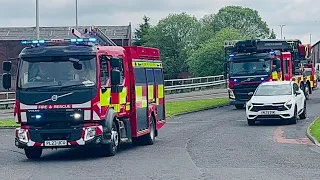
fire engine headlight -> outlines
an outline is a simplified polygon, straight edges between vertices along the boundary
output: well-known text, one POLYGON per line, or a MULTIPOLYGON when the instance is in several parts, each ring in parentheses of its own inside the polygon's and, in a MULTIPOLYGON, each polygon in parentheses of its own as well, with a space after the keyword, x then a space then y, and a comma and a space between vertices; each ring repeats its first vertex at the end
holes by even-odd
POLYGON ((96 127, 87 127, 85 131, 85 134, 84 141, 86 141, 90 140, 94 138, 96 134, 96 127))
POLYGON ((232 89, 228 89, 229 93, 229 98, 234 99, 235 99, 235 96, 232 89))
POLYGON ((284 105, 287 110, 291 109, 293 103, 292 100, 288 100, 290 101, 287 101, 284 105))
POLYGON ((70 116, 77 120, 81 118, 81 114, 79 113, 73 113, 75 114, 71 114, 70 116))
POLYGON ((18 129, 17 132, 17 136, 20 141, 27 143, 28 142, 27 131, 28 130, 22 129, 18 129))

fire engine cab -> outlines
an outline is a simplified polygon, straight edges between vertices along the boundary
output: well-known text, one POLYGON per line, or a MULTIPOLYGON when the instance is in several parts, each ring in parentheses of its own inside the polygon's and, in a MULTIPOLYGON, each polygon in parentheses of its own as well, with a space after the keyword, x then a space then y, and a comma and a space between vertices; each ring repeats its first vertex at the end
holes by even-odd
POLYGON ((268 39, 262 40, 258 39, 256 40, 238 40, 225 42, 226 60, 226 68, 228 83, 228 88, 230 103, 234 105, 238 109, 244 108, 244 104, 248 101, 259 84, 265 81, 288 81, 292 80, 297 82, 300 88, 304 90, 307 100, 309 95, 316 86, 315 70, 305 69, 305 68, 309 67, 310 51, 310 46, 301 44, 300 40, 282 40, 268 39))
MULTIPOLYGON (((163 70, 159 50, 155 48, 134 46, 123 47, 117 46, 102 46, 97 43, 97 38, 76 38, 72 39, 21 41, 22 43, 30 46, 23 49, 19 56, 16 85, 16 99, 14 109, 14 117, 16 122, 21 125, 15 130, 15 145, 19 148, 23 148, 28 159, 41 158, 43 148, 59 148, 92 147, 98 153, 104 156, 114 156, 121 142, 130 142, 141 145, 152 145, 158 132, 165 124, 165 104, 163 70)), ((6 90, 11 88, 11 62, 6 60, 3 64, 3 86, 6 90)))

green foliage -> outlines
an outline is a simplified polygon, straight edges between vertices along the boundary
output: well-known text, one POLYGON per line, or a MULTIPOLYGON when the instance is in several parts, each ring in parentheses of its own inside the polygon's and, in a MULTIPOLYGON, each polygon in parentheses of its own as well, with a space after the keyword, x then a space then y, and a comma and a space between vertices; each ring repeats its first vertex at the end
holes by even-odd
POLYGON ((220 9, 216 15, 215 15, 213 23, 214 25, 215 30, 218 31, 222 29, 227 27, 231 27, 236 29, 240 31, 244 36, 252 38, 268 38, 270 33, 267 23, 263 21, 258 12, 258 11, 249 8, 238 6, 227 6, 225 7, 220 9))
POLYGON ((149 22, 150 20, 150 18, 146 16, 144 16, 143 19, 144 23, 140 24, 139 23, 139 28, 136 29, 134 35, 135 33, 135 39, 136 39, 134 43, 137 46, 141 46, 145 44, 146 42, 145 36, 148 34, 148 30, 149 31, 151 26, 149 22))
POLYGON ((269 30, 267 23, 263 21, 258 12, 258 11, 249 8, 238 6, 227 6, 220 9, 217 14, 209 14, 198 20, 193 16, 185 13, 175 14, 169 14, 167 17, 160 20, 157 25, 151 27, 149 23, 150 18, 143 16, 144 23, 139 26, 135 33, 138 40, 136 44, 146 46, 155 47, 160 49, 166 79, 177 78, 178 74, 182 72, 191 72, 193 76, 199 76, 218 75, 222 73, 223 69, 223 62, 225 59, 225 54, 223 46, 225 40, 260 38, 268 38, 275 39, 276 35, 273 30, 269 30))
POLYGON ((151 28, 147 36, 147 41, 146 46, 149 46, 159 48, 160 50, 163 61, 164 71, 167 78, 176 78, 179 72, 187 72, 187 65, 186 61, 187 57, 187 53, 190 49, 194 49, 196 47, 195 44, 200 27, 200 24, 196 17, 189 15, 185 13, 179 14, 170 14, 165 18, 160 20, 158 24, 151 28))
POLYGON ((205 76, 222 74, 223 70, 223 65, 225 58, 225 54, 223 45, 225 40, 237 40, 244 39, 244 37, 239 31, 232 28, 225 28, 216 33, 216 35, 205 43, 202 44, 200 48, 192 52, 192 54, 188 59, 189 71, 195 76, 205 76))

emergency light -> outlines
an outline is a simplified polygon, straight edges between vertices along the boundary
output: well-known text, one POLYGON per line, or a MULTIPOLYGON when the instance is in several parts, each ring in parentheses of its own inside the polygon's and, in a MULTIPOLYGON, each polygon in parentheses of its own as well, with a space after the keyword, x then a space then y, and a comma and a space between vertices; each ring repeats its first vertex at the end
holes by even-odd
POLYGON ((77 44, 86 42, 95 43, 97 41, 96 38, 79 38, 75 39, 59 39, 43 40, 25 40, 21 41, 21 44, 37 44, 54 43, 73 43, 77 44))

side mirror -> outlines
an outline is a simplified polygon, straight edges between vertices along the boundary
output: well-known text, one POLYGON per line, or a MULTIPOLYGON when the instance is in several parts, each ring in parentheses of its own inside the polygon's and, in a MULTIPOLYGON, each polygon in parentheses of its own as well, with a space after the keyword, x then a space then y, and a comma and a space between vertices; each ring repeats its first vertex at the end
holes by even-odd
POLYGON ((121 84, 120 83, 120 79, 121 75, 119 70, 117 70, 113 69, 111 72, 111 85, 114 86, 121 84))
POLYGON ((300 91, 296 91, 295 93, 296 95, 300 95, 302 93, 300 91))
POLYGON ((248 95, 251 96, 254 94, 253 92, 249 92, 248 95))
POLYGON ((120 59, 118 58, 112 58, 111 57, 110 62, 111 67, 115 67, 120 68, 120 59))
POLYGON ((11 74, 9 73, 4 73, 2 76, 2 85, 4 89, 10 89, 11 87, 11 74))
POLYGON ((11 61, 3 61, 2 66, 3 71, 8 72, 10 72, 12 67, 12 65, 11 61))

